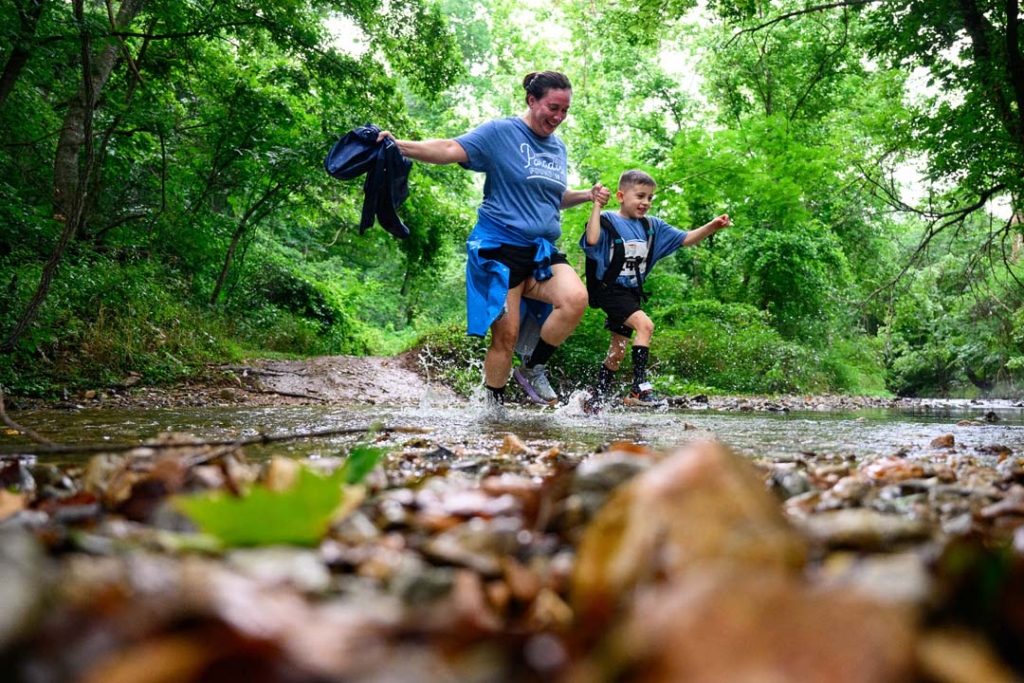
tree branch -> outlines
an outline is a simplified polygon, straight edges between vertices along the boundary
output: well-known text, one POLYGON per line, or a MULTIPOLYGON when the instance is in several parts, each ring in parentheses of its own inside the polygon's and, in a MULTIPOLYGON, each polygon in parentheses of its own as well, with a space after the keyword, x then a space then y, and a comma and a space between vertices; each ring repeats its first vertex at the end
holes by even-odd
POLYGON ((147 442, 131 444, 106 443, 102 444, 56 444, 39 448, 20 448, 8 451, 0 451, 0 457, 7 455, 46 455, 69 454, 112 453, 125 452, 141 448, 156 450, 177 449, 188 447, 217 446, 227 446, 240 447, 249 445, 278 443, 308 439, 324 438, 372 432, 389 433, 430 433, 427 429, 410 427, 369 426, 371 427, 333 429, 304 433, 293 433, 277 435, 263 435, 242 439, 225 439, 203 440, 186 443, 151 443, 147 442))
POLYGON ((54 442, 42 436, 30 429, 20 425, 7 416, 5 408, 3 388, 0 386, 0 419, 9 427, 19 432, 33 441, 40 444, 50 447, 57 446, 54 442))
POLYGON ((881 2, 884 0, 845 0, 845 1, 810 7, 804 9, 783 14, 759 25, 741 30, 733 34, 725 44, 726 48, 730 46, 734 40, 743 34, 756 32, 768 27, 797 16, 824 11, 841 7, 852 7, 881 2))

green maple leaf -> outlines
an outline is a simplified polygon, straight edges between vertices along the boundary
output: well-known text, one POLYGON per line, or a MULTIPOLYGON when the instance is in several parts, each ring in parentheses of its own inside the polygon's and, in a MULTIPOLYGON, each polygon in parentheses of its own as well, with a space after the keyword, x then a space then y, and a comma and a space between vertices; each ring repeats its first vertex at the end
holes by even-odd
POLYGON ((273 491, 262 486, 255 487, 244 497, 233 497, 220 492, 198 496, 178 497, 175 502, 176 506, 196 523, 201 531, 217 538, 226 546, 294 545, 315 546, 322 540, 343 500, 345 486, 359 483, 376 464, 386 449, 361 446, 352 450, 344 466, 329 476, 321 476, 306 467, 299 468, 295 483, 290 489, 281 492, 273 491))

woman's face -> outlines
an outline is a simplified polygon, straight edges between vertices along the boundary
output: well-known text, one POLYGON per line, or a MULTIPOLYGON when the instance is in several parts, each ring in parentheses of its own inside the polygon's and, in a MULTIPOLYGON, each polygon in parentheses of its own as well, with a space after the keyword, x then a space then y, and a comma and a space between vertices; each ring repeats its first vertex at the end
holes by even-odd
POLYGON ((532 96, 528 96, 528 105, 529 109, 526 120, 531 130, 539 136, 544 137, 551 135, 567 116, 571 100, 571 91, 566 89, 549 89, 540 100, 532 96))

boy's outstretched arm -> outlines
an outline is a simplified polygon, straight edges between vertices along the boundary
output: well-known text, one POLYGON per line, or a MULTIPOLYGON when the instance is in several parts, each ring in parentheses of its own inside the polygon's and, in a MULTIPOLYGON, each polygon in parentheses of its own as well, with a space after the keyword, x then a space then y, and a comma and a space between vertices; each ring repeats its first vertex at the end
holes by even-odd
POLYGON ((689 231, 683 241, 683 247, 695 245, 707 237, 722 229, 731 225, 728 215, 724 214, 717 217, 697 230, 689 231))
POLYGON ((600 220, 603 207, 607 204, 608 197, 602 196, 596 197, 593 203, 592 210, 586 228, 586 245, 593 246, 597 244, 600 238, 601 230, 600 220))

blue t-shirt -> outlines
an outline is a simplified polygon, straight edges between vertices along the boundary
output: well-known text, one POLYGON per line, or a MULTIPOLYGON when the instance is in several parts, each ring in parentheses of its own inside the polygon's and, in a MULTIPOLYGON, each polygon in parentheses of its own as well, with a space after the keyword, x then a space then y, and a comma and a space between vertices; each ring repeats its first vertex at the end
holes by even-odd
MULTIPOLYGON (((654 265, 657 261, 672 254, 681 247, 688 232, 673 227, 661 219, 647 215, 654 232, 650 252, 647 248, 647 235, 640 220, 622 217, 617 212, 605 211, 601 216, 608 217, 624 242, 626 261, 616 281, 618 285, 629 288, 638 288, 637 271, 643 272, 654 265)), ((580 237, 580 245, 588 258, 595 260, 597 264, 596 277, 602 279, 613 255, 613 244, 608 232, 602 229, 598 243, 590 247, 586 242, 586 232, 580 237)))
POLYGON ((469 161, 460 163, 466 169, 486 173, 483 200, 479 210, 493 221, 520 231, 530 240, 540 236, 553 242, 560 236, 560 205, 567 188, 567 156, 565 144, 557 136, 538 137, 521 118, 511 117, 485 123, 456 140, 466 152, 469 161))

